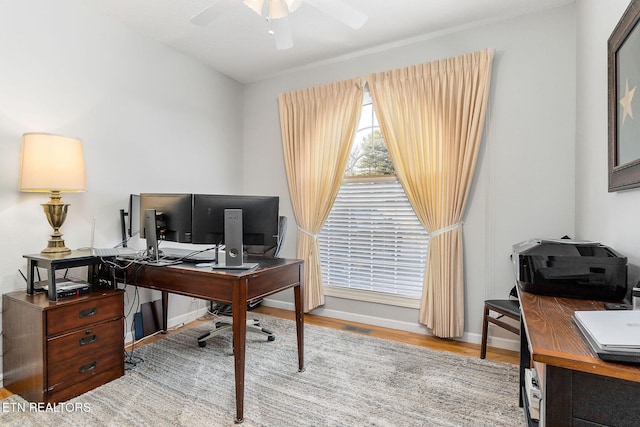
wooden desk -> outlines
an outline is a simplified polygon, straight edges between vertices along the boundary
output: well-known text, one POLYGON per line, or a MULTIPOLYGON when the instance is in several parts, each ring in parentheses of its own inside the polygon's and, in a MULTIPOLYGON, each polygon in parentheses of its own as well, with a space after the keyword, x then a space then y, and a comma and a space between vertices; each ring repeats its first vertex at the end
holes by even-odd
POLYGON ((163 291, 164 326, 166 330, 166 316, 167 292, 232 304, 233 328, 233 348, 235 368, 236 406, 236 423, 243 422, 244 385, 247 303, 290 288, 294 289, 298 354, 298 368, 301 373, 304 369, 303 340, 304 315, 302 303, 303 295, 303 261, 274 258, 247 259, 247 262, 260 262, 258 269, 250 271, 214 270, 210 268, 198 268, 189 264, 182 264, 160 267, 142 264, 132 264, 126 270, 126 279, 129 284, 163 291))
POLYGON ((604 310, 604 302, 598 301, 553 297, 531 294, 518 289, 521 308, 521 362, 520 377, 521 391, 523 384, 524 368, 535 366, 542 384, 541 423, 550 426, 591 425, 626 426, 640 426, 640 405, 637 400, 640 395, 640 365, 632 365, 604 362, 596 356, 572 319, 573 313, 578 310, 604 310))

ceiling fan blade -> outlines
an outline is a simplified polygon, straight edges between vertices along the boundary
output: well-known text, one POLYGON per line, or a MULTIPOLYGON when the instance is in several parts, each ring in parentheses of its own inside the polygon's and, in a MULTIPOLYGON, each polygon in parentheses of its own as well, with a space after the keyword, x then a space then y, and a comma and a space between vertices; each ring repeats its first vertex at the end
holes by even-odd
POLYGON ((207 7, 197 14, 189 20, 194 24, 200 26, 204 26, 208 25, 221 15, 224 8, 225 0, 215 0, 209 7, 207 7))
POLYGON ((274 19, 269 22, 272 24, 273 35, 277 50, 283 50, 290 49, 293 45, 293 41, 292 34, 289 22, 287 18, 274 19))
POLYGON ((353 29, 360 29, 367 21, 368 17, 363 13, 341 0, 305 0, 306 3, 310 5, 333 18, 338 20, 353 29))

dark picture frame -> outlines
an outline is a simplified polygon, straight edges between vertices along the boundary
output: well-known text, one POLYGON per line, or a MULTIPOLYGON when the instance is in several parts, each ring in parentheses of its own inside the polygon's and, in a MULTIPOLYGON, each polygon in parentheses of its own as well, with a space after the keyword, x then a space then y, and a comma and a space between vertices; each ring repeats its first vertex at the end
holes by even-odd
POLYGON ((640 18, 640 0, 633 0, 629 5, 608 40, 608 191, 611 192, 640 187, 640 26, 638 22, 640 18))

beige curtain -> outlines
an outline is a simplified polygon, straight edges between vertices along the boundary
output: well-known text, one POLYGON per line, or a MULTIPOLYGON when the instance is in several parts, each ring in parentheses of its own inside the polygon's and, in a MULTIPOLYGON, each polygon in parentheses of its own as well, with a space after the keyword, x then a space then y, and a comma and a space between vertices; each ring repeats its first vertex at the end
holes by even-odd
POLYGON ((354 79, 282 94, 278 98, 285 163, 289 189, 296 222, 298 226, 297 239, 297 258, 305 260, 305 278, 304 306, 305 312, 324 304, 324 297, 317 235, 320 231, 331 209, 341 184, 349 155, 351 144, 360 115, 363 97, 363 85, 361 79, 354 79))
POLYGON ((373 74, 368 77, 369 87, 385 140, 398 177, 419 219, 431 235, 429 245, 419 321, 429 327, 434 335, 447 338, 461 336, 464 331, 464 288, 462 222, 468 193, 473 176, 482 135, 490 83, 493 51, 484 50, 475 53, 391 71, 373 74))

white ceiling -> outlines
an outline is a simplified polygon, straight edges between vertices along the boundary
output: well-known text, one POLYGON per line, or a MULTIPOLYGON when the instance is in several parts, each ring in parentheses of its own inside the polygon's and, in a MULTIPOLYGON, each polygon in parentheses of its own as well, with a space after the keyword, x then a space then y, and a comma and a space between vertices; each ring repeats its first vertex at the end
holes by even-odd
POLYGON ((368 50, 396 44, 454 29, 494 21, 572 3, 576 0, 342 0, 368 16, 368 20, 360 30, 354 30, 305 3, 288 17, 294 44, 290 50, 277 50, 273 38, 267 32, 269 24, 239 0, 83 0, 83 4, 123 22, 148 36, 202 61, 217 70, 243 83, 253 82, 276 74, 282 71, 368 50), (192 24, 189 19, 217 1, 222 2, 219 6, 220 13, 217 19, 204 27, 192 24))

